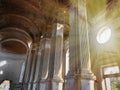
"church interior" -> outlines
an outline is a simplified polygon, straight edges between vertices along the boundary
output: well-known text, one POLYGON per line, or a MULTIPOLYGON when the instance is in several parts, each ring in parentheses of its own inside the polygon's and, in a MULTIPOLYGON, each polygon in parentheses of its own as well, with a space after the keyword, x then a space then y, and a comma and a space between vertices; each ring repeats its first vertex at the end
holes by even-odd
POLYGON ((0 0, 0 85, 0 90, 120 90, 120 36, 120 0, 0 0))

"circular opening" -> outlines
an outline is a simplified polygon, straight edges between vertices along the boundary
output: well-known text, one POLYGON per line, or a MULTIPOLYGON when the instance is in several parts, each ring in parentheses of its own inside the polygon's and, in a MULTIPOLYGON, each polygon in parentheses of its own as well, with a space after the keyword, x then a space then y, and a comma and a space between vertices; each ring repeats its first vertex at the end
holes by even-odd
POLYGON ((101 28, 97 35, 97 39, 98 43, 103 44, 109 41, 109 40, 111 36, 111 29, 108 27, 104 27, 102 28, 101 28))

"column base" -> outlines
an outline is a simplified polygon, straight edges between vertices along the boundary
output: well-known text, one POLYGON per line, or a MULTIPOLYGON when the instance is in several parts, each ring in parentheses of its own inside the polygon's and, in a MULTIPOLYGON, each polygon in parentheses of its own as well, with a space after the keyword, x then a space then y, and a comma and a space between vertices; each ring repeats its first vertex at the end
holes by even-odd
POLYGON ((43 80, 41 80, 39 90, 46 90, 47 86, 47 82, 43 80))
POLYGON ((28 90, 28 84, 24 83, 23 86, 23 90, 28 90))
POLYGON ((94 80, 81 80, 81 84, 83 85, 81 85, 82 89, 80 90, 94 90, 94 80))
POLYGON ((37 83, 33 82, 35 83, 31 82, 33 83, 28 83, 28 89, 25 90, 36 90, 37 86, 37 83))
POLYGON ((71 76, 72 77, 68 76, 70 77, 66 77, 65 84, 65 89, 68 90, 78 90, 76 89, 75 89, 75 85, 76 81, 75 77, 71 76))
POLYGON ((53 76, 52 85, 52 90, 63 90, 63 78, 57 75, 55 75, 53 76))
POLYGON ((57 78, 57 81, 54 77, 54 79, 46 80, 41 80, 39 89, 42 90, 63 90, 63 80, 58 79, 60 80, 59 82, 57 78))
POLYGON ((94 90, 95 86, 94 88, 94 82, 96 79, 95 75, 93 74, 91 70, 86 69, 82 69, 81 74, 81 84, 82 90, 94 90))
POLYGON ((52 85, 52 90, 63 90, 63 82, 54 82, 53 80, 52 85))
POLYGON ((28 83, 28 90, 30 90, 32 87, 32 83, 28 83))
POLYGON ((36 82, 34 82, 32 88, 32 90, 37 90, 38 86, 37 88, 38 83, 36 82))
POLYGON ((81 72, 81 74, 77 73, 79 74, 68 74, 68 76, 66 78, 65 85, 66 87, 65 86, 66 90, 94 90, 94 80, 96 80, 96 78, 94 74, 90 71, 86 69, 83 69, 81 72))

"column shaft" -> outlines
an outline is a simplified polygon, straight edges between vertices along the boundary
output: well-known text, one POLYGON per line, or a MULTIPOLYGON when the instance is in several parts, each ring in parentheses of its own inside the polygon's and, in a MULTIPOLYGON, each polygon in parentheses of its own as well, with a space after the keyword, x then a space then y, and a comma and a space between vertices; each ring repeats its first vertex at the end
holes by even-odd
POLYGON ((45 38, 45 44, 44 53, 43 60, 43 64, 42 68, 43 66, 42 71, 40 83, 40 90, 46 90, 46 85, 48 84, 46 84, 48 76, 49 71, 49 67, 50 55, 50 48, 51 50, 50 45, 51 47, 50 43, 51 45, 51 40, 49 38, 45 38))
POLYGON ((36 63, 36 59, 37 55, 36 57, 37 53, 37 44, 32 44, 30 49, 29 50, 28 57, 26 61, 26 67, 24 76, 23 85, 24 89, 27 90, 32 90, 33 82, 34 75, 36 63))
POLYGON ((57 25, 53 25, 53 29, 52 32, 50 40, 51 38, 51 47, 49 48, 51 48, 50 52, 50 56, 49 69, 48 77, 46 81, 47 81, 46 84, 47 82, 46 86, 46 90, 52 90, 52 83, 54 71, 54 66, 55 52, 55 43, 56 37, 55 39, 56 33, 56 28, 55 30, 56 26, 57 25))
POLYGON ((38 52, 36 65, 35 74, 33 82, 34 82, 33 86, 33 90, 41 90, 39 89, 40 85, 41 76, 43 64, 44 59, 43 61, 43 58, 44 54, 45 40, 44 38, 41 38, 38 48, 38 52))
POLYGON ((62 72, 63 68, 62 70, 63 65, 62 67, 63 63, 63 25, 61 24, 57 24, 56 30, 57 28, 56 33, 55 37, 56 35, 55 39, 56 37, 55 44, 55 56, 54 60, 55 58, 54 63, 54 68, 53 83, 53 89, 51 90, 62 90, 63 83, 63 79, 62 75, 63 77, 62 72))
POLYGON ((70 7, 71 7, 70 10, 70 37, 69 41, 70 49, 70 70, 67 77, 67 90, 94 90, 94 84, 93 82, 94 76, 91 71, 90 55, 89 46, 88 30, 88 26, 86 9, 86 0, 71 0, 71 4, 72 3, 70 7))
POLYGON ((28 89, 28 84, 30 75, 30 71, 32 62, 31 56, 32 58, 31 52, 32 48, 29 48, 27 52, 28 52, 27 55, 26 64, 25 65, 25 69, 23 81, 23 88, 26 90, 28 89))

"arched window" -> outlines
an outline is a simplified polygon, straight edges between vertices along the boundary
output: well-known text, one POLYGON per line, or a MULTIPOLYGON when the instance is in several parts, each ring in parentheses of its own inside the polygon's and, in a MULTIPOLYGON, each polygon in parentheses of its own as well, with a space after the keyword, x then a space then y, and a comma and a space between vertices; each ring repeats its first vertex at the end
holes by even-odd
POLYGON ((107 42, 108 42, 111 36, 111 29, 108 27, 102 27, 99 31, 97 35, 97 40, 99 44, 103 44, 107 42))

